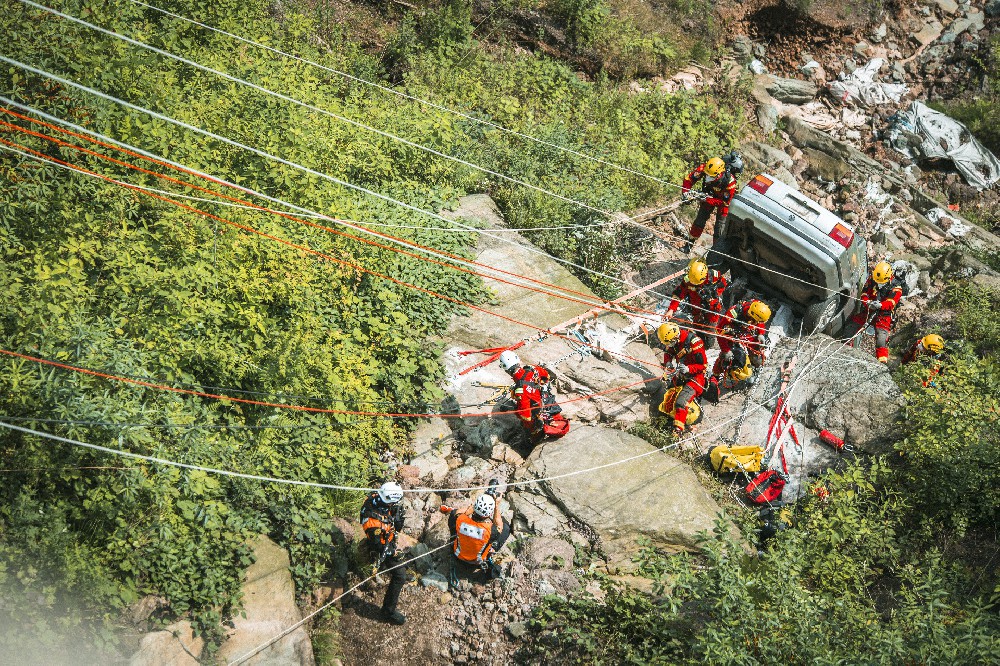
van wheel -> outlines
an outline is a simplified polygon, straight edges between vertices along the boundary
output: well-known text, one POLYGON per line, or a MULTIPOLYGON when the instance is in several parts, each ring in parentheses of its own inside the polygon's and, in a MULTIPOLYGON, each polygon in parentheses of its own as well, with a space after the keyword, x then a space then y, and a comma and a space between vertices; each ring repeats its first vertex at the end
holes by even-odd
POLYGON ((803 332, 808 335, 821 332, 826 328, 833 319, 838 309, 840 301, 840 295, 834 295, 823 301, 815 303, 808 308, 803 316, 802 324, 803 332))

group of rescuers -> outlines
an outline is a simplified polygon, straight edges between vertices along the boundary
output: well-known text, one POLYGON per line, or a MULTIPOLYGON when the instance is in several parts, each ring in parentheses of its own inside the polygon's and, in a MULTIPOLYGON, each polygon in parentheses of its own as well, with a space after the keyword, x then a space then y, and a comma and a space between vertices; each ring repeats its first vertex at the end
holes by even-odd
MULTIPOLYGON (((690 261, 686 276, 676 288, 655 336, 663 351, 664 391, 676 390, 672 413, 674 430, 678 435, 687 429, 689 408, 701 395, 716 402, 723 390, 740 388, 754 381, 755 372, 765 362, 767 324, 772 314, 770 306, 758 298, 748 298, 726 307, 728 281, 701 257, 690 261), (681 325, 673 319, 682 303, 688 303, 692 316, 681 325), (706 350, 717 342, 721 351, 709 374, 706 350)), ((459 572, 489 580, 500 577, 500 569, 492 557, 510 537, 511 525, 502 518, 499 501, 505 487, 494 479, 488 489, 465 509, 439 508, 448 515, 452 567, 448 581, 456 586, 459 572)), ((390 481, 368 496, 359 514, 374 572, 387 571, 391 578, 381 607, 384 621, 402 625, 406 618, 396 608, 406 577, 396 537, 404 522, 401 485, 390 481)), ((876 356, 879 362, 889 362, 888 340, 903 291, 886 260, 876 263, 859 297, 860 305, 847 326, 845 339, 851 346, 870 325, 875 328, 876 356)), ((561 411, 555 400, 548 369, 525 364, 510 350, 500 353, 499 364, 514 381, 510 394, 529 441, 535 444, 545 436, 545 427, 561 411)), ((724 222, 736 190, 736 178, 743 166, 735 151, 724 157, 715 157, 696 167, 684 180, 683 191, 686 197, 698 182, 702 183, 702 198, 684 250, 688 251, 702 234, 713 212, 717 213, 716 224, 724 222)), ((946 343, 937 333, 917 338, 901 359, 906 364, 921 356, 939 357, 946 343)))

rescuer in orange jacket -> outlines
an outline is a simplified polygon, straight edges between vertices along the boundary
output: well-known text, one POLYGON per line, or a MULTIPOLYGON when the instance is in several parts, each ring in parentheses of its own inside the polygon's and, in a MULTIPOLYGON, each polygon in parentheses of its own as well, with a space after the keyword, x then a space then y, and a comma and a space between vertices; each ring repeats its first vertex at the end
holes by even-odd
POLYGON ((741 345, 748 354, 751 365, 754 369, 759 368, 765 360, 766 330, 765 324, 771 317, 770 307, 765 303, 757 299, 750 299, 735 304, 720 318, 719 343, 721 352, 712 369, 712 375, 718 379, 722 379, 725 366, 732 357, 731 353, 735 345, 741 345))
POLYGON ((691 402, 705 391, 705 375, 707 360, 702 339, 692 331, 680 329, 678 325, 672 322, 666 322, 657 328, 657 336, 665 349, 662 365, 666 367, 671 364, 675 364, 675 371, 669 380, 672 387, 684 385, 676 400, 673 415, 675 433, 682 434, 685 429, 688 410, 691 402))
POLYGON ((717 211, 716 228, 723 225, 728 215, 729 206, 736 192, 737 184, 735 176, 731 174, 724 160, 718 157, 713 157, 690 172, 682 184, 682 195, 685 199, 690 196, 691 189, 702 180, 702 193, 706 196, 700 205, 690 231, 690 239, 683 250, 687 252, 702 234, 709 218, 713 211, 717 211))
POLYGON ((403 490, 396 482, 386 482, 379 489, 368 496, 360 511, 360 521, 367 539, 367 551, 376 572, 389 570, 390 580, 383 602, 381 612, 383 620, 399 625, 405 624, 405 616, 397 610, 399 597, 406 580, 405 567, 399 566, 403 561, 397 551, 396 533, 403 528, 404 516, 402 504, 403 490))
POLYGON ((723 297, 728 283, 719 271, 709 268, 706 262, 701 258, 690 261, 687 275, 674 291, 666 315, 668 320, 674 316, 681 303, 687 301, 691 305, 692 319, 705 343, 706 348, 711 348, 715 341, 715 334, 724 308, 723 297))
POLYGON ((888 341, 891 329, 895 320, 895 310, 902 296, 902 287, 893 280, 894 274, 891 264, 885 261, 877 263, 863 289, 859 300, 862 301, 858 310, 852 317, 844 333, 850 337, 849 345, 854 346, 856 337, 871 323, 875 328, 876 350, 877 360, 882 363, 888 363, 889 356, 888 341))
POLYGON ((501 366, 515 382, 512 391, 512 397, 515 403, 517 413, 528 436, 530 443, 535 444, 545 436, 544 428, 546 421, 562 411, 555 402, 550 383, 550 375, 545 368, 528 365, 523 365, 515 352, 508 350, 500 354, 499 361, 501 366))
POLYGON ((448 525, 452 540, 452 552, 453 558, 450 579, 451 586, 457 586, 459 569, 467 573, 478 573, 484 575, 487 581, 501 577, 500 567, 493 561, 493 555, 505 544, 511 533, 511 524, 505 521, 501 514, 499 500, 505 488, 498 479, 492 479, 486 492, 477 498, 473 505, 463 510, 458 510, 445 506, 440 507, 440 512, 448 514, 448 525))

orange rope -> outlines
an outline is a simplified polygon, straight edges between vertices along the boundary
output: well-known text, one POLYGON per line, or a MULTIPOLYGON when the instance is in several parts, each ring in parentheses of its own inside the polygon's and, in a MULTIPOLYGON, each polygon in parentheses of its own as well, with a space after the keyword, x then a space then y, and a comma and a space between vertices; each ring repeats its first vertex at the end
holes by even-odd
MULTIPOLYGON (((458 299, 392 277, 332 256, 245 225, 240 224, 135 186, 117 181, 109 177, 59 159, 48 156, 20 144, 0 138, 0 143, 24 150, 41 158, 49 160, 127 188, 244 231, 258 235, 301 251, 354 269, 456 304, 547 334, 547 329, 509 317, 458 299)), ((652 367, 659 368, 659 364, 653 364, 622 353, 615 353, 621 358, 652 367)), ((597 347, 570 337, 553 333, 551 335, 596 349, 597 347)), ((17 130, 29 133, 33 132, 14 126, 17 130)), ((58 139, 51 139, 58 144, 66 143, 58 139)), ((0 120, 0 124, 10 124, 0 120)))
MULTIPOLYGON (((180 388, 158 383, 126 377, 20 353, 0 348, 0 354, 45 365, 101 378, 179 394, 252 405, 315 413, 398 418, 428 418, 433 417, 450 418, 485 417, 506 414, 516 414, 518 410, 497 411, 471 414, 373 412, 312 407, 233 397, 190 389, 180 388)), ((563 405, 612 393, 659 380, 659 375, 604 391, 576 397, 552 404, 563 405)))
MULTIPOLYGON (((591 306, 591 309, 612 312, 623 310, 660 317, 659 313, 632 306, 617 308, 582 300, 520 284, 420 255, 346 233, 286 213, 261 206, 250 201, 234 197, 125 162, 71 143, 0 120, 1 125, 65 146, 175 184, 211 194, 232 202, 247 205, 263 212, 270 212, 290 220, 354 240, 453 269, 558 298, 591 306)), ((0 111, 84 140, 195 176, 206 178, 212 182, 236 189, 234 186, 209 176, 205 176, 100 140, 0 107, 0 111)), ((450 258, 501 273, 590 298, 589 294, 559 286, 467 259, 450 253, 386 234, 369 230, 373 235, 407 244, 426 251, 440 253, 450 258)), ((726 339, 737 340, 723 335, 714 328, 702 325, 692 320, 674 319, 692 330, 709 334, 726 339)), ((336 220, 349 224, 346 220, 336 220)))
MULTIPOLYGON (((457 266, 390 247, 321 225, 285 212, 264 207, 251 201, 234 197, 194 184, 172 178, 163 174, 138 167, 76 145, 62 144, 135 170, 233 202, 249 206, 263 212, 267 212, 338 235, 424 260, 541 293, 611 311, 607 306, 571 298, 561 294, 556 294, 479 273, 457 266)), ((237 190, 233 185, 135 152, 19 113, 8 108, 0 107, 0 111, 42 126, 151 162, 237 190)), ((466 262, 479 267, 587 298, 592 298, 590 294, 560 286, 461 257, 457 255, 408 240, 373 230, 366 230, 374 235, 408 245, 425 251, 437 253, 458 261, 466 262)), ((32 132, 6 122, 0 121, 4 125, 25 131, 39 137, 54 140, 46 135, 32 132)), ((647 314, 657 314, 637 308, 628 308, 647 314)), ((335 220, 349 224, 349 220, 335 220)))

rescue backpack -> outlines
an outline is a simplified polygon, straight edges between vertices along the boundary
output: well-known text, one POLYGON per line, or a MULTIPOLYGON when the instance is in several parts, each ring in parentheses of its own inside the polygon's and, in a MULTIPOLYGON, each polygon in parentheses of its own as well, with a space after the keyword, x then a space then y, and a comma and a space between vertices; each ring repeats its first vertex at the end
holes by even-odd
POLYGON ((780 499, 784 487, 786 483, 784 479, 777 471, 771 470, 766 470, 755 477, 746 487, 746 491, 750 500, 757 504, 767 504, 780 499))
POLYGON ((488 519, 483 522, 473 520, 471 514, 462 512, 456 519, 455 527, 456 533, 453 548, 453 554, 458 560, 472 564, 482 564, 489 558, 492 548, 490 540, 493 526, 492 521, 488 519))
POLYGON ((713 469, 718 473, 751 472, 755 473, 761 470, 763 451, 761 447, 756 445, 738 446, 718 445, 710 451, 710 461, 713 469))

